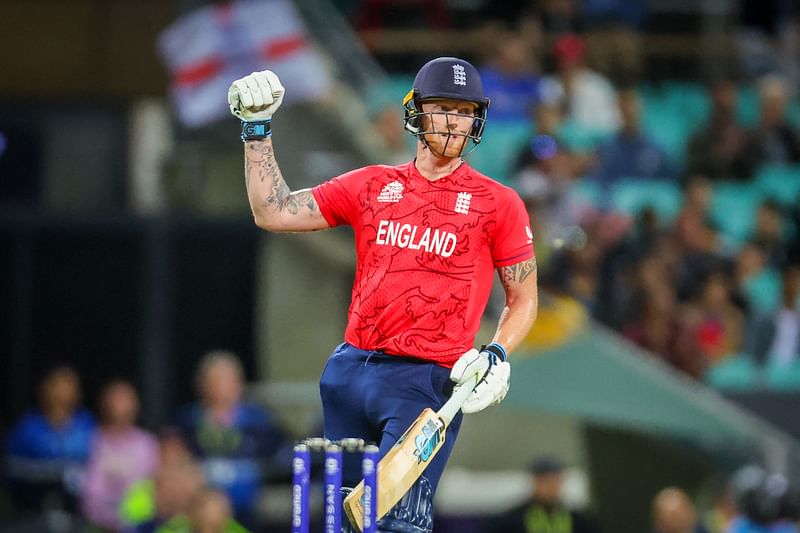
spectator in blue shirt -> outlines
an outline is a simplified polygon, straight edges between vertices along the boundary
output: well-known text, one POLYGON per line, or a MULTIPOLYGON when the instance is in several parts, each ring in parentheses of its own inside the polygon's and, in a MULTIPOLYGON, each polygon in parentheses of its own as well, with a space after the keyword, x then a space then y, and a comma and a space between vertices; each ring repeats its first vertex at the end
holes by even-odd
POLYGON ((39 511, 45 506, 73 509, 79 486, 80 472, 89 454, 91 441, 95 432, 95 420, 89 412, 79 408, 81 398, 79 377, 73 368, 62 366, 50 371, 44 378, 40 387, 40 409, 27 413, 10 432, 7 442, 7 475, 12 487, 11 494, 20 510, 39 511))
POLYGON ((178 425, 190 450, 202 462, 208 484, 226 492, 232 502, 237 518, 245 522, 250 522, 250 514, 257 499, 264 474, 276 470, 278 463, 285 467, 288 475, 290 461, 289 446, 283 432, 273 417, 265 409, 242 401, 243 385, 243 373, 239 360, 231 352, 215 351, 208 354, 201 360, 197 375, 197 383, 201 401, 185 408, 179 414, 178 425))
POLYGON ((491 117, 493 121, 513 121, 524 122, 528 120, 531 111, 540 99, 540 78, 533 63, 535 55, 531 45, 517 33, 509 32, 501 38, 495 39, 496 49, 492 60, 480 70, 485 93, 491 98, 491 117))
POLYGON ((609 186, 622 178, 661 179, 675 177, 675 169, 667 154, 656 142, 641 130, 641 102, 638 92, 631 87, 618 92, 618 105, 622 122, 620 130, 599 148, 597 166, 591 174, 602 186, 609 186))

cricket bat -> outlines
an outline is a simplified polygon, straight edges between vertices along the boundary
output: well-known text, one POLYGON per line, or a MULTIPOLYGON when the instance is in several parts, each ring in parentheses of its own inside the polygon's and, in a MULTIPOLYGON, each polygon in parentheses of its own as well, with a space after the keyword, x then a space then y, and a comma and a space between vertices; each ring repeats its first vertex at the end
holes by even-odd
MULTIPOLYGON (((439 451, 445 440, 447 428, 477 384, 478 377, 476 374, 470 387, 466 382, 436 413, 430 408, 425 409, 379 462, 377 472, 377 520, 381 519, 406 493, 421 475, 439 451)), ((363 479, 344 500, 344 509, 353 527, 359 532, 363 532, 363 510, 362 501, 364 490, 363 479)))

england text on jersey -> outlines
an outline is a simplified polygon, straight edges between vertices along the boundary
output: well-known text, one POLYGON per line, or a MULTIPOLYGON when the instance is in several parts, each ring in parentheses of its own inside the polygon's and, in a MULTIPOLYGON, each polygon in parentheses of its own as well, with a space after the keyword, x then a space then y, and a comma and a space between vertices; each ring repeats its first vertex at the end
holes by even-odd
POLYGON ((407 248, 413 250, 423 250, 429 253, 434 253, 443 257, 449 257, 456 248, 457 238, 455 234, 445 231, 427 227, 423 228, 406 223, 402 224, 384 220, 379 221, 375 244, 407 248))

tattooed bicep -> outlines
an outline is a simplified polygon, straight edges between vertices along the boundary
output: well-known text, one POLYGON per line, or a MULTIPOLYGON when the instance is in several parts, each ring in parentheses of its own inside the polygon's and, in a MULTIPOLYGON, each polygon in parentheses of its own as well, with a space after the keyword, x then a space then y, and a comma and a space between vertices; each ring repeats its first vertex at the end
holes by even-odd
POLYGON ((296 192, 292 192, 279 203, 279 209, 288 211, 292 215, 302 214, 319 214, 319 207, 310 189, 305 189, 296 192))
POLYGON ((505 287, 511 286, 513 284, 522 284, 537 272, 537 265, 535 257, 528 260, 524 261, 508 266, 500 267, 500 277, 502 282, 505 287))

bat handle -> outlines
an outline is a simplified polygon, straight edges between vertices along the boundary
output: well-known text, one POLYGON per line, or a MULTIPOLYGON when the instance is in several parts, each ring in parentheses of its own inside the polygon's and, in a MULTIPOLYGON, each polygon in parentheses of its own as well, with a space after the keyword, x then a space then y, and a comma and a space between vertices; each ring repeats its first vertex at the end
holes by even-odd
POLYGON ((446 426, 450 424, 474 389, 478 382, 478 376, 476 374, 458 388, 444 405, 436 414, 444 421, 446 426))

